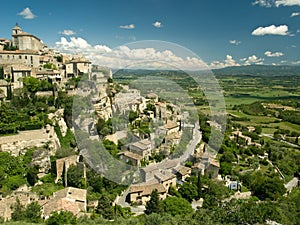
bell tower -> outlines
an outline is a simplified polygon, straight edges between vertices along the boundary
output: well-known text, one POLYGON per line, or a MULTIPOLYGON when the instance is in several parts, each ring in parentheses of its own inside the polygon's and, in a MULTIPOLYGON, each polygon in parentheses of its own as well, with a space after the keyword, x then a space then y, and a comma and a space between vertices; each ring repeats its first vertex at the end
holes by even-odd
POLYGON ((12 30, 12 35, 17 35, 23 32, 22 31, 22 30, 18 24, 17 22, 15 26, 12 30))

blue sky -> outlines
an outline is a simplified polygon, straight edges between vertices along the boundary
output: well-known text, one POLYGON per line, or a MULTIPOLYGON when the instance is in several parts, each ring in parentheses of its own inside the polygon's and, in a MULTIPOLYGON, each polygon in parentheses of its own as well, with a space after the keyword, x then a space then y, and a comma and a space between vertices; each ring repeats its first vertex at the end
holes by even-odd
POLYGON ((262 64, 300 64, 299 50, 300 46, 300 0, 213 0, 209 1, 199 0, 89 0, 82 1, 76 0, 11 0, 4 5, 0 16, 0 37, 10 38, 12 28, 17 21, 24 31, 34 34, 40 38, 51 47, 64 51, 64 44, 79 48, 87 46, 91 49, 96 45, 111 49, 129 42, 147 40, 159 40, 171 42, 184 46, 198 55, 207 63, 215 67, 235 65, 262 64), (65 36, 64 42, 60 39, 65 36))

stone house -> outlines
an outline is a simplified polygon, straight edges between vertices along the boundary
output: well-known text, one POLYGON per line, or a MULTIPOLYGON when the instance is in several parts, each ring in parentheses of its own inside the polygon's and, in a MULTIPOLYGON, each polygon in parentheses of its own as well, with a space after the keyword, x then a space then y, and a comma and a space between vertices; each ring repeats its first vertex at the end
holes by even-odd
POLYGON ((184 166, 180 165, 179 166, 173 169, 173 173, 176 175, 177 179, 177 180, 181 181, 185 181, 187 177, 189 177, 191 175, 192 171, 193 170, 189 167, 184 166))
POLYGON ((147 160, 148 160, 152 153, 152 145, 151 141, 147 139, 142 139, 144 140, 139 141, 129 144, 129 151, 136 154, 141 156, 147 160))
POLYGON ((178 123, 177 122, 168 120, 165 125, 165 129, 167 130, 167 135, 174 134, 174 133, 178 133, 180 131, 180 127, 178 123))
POLYGON ((140 167, 141 165, 141 161, 143 158, 142 156, 134 153, 132 152, 127 151, 123 152, 120 152, 119 155, 120 159, 126 163, 131 164, 131 165, 140 167))
POLYGON ((0 64, 8 66, 11 65, 20 65, 27 66, 33 68, 38 68, 39 66, 39 53, 31 50, 22 50, 8 51, 2 50, 4 51, 0 51, 0 64))
POLYGON ((192 167, 192 172, 197 174, 199 173, 201 175, 205 175, 205 169, 206 167, 204 163, 198 162, 196 164, 195 162, 193 166, 192 167))
POLYGON ((208 166, 206 167, 205 174, 206 175, 212 178, 213 178, 213 179, 218 177, 220 167, 220 163, 214 159, 210 159, 208 166))
POLYGON ((146 205, 146 202, 150 200, 150 196, 153 190, 154 192, 155 188, 158 192, 161 200, 162 200, 166 199, 167 195, 167 191, 168 191, 162 184, 156 183, 152 184, 142 183, 141 184, 133 185, 130 186, 129 192, 127 196, 126 197, 126 201, 129 202, 135 202, 142 205, 146 205))
POLYGON ((86 212, 87 204, 86 198, 87 192, 87 190, 70 187, 63 189, 56 192, 53 195, 49 200, 43 200, 38 203, 42 206, 42 214, 43 218, 48 219, 52 212, 57 211, 61 211, 63 210, 71 212, 72 214, 76 216, 80 215, 81 212, 86 212))
POLYGON ((158 171, 154 174, 154 178, 168 190, 170 186, 176 186, 176 175, 173 173, 167 170, 161 170, 159 171, 158 171))
POLYGON ((66 61, 65 67, 66 65, 66 77, 76 77, 80 76, 84 74, 91 74, 91 62, 88 60, 82 57, 82 58, 73 59, 67 62, 66 61))
POLYGON ((5 197, 2 197, 0 194, 0 217, 4 218, 5 221, 9 221, 11 219, 11 215, 13 211, 13 205, 16 203, 17 199, 21 202, 19 203, 25 207, 32 202, 37 201, 38 201, 38 197, 36 194, 36 193, 29 192, 29 190, 27 186, 22 186, 11 194, 5 197))

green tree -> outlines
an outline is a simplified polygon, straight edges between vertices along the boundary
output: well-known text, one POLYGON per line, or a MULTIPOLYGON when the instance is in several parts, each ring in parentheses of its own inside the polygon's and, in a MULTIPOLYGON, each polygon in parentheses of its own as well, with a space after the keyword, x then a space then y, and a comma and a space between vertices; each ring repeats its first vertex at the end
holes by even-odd
POLYGON ((178 189, 180 190, 178 190, 182 197, 190 202, 192 202, 193 199, 197 199, 198 195, 198 193, 197 186, 196 185, 191 183, 186 182, 178 189))
POLYGON ((286 192, 283 181, 277 177, 270 178, 262 175, 257 175, 253 177, 255 178, 251 184, 251 188, 254 192, 254 195, 258 197, 259 199, 263 200, 268 199, 272 200, 276 200, 286 192))
POLYGON ((131 124, 134 120, 138 118, 138 113, 134 111, 131 110, 129 113, 129 121, 131 124))
POLYGON ((37 165, 36 165, 29 167, 29 168, 27 172, 27 179, 28 183, 32 186, 34 186, 34 185, 38 180, 38 176, 37 176, 39 172, 39 166, 37 165))
POLYGON ((103 218, 108 219, 113 219, 114 214, 114 210, 112 206, 111 201, 108 197, 107 195, 103 194, 100 199, 99 199, 97 208, 96 209, 96 213, 101 215, 103 218))
POLYGON ((22 206, 19 199, 17 197, 16 202, 12 207, 12 212, 11 216, 12 220, 16 221, 20 221, 25 219, 25 212, 23 204, 22 206))
POLYGON ((23 83, 24 85, 31 94, 31 98, 33 98, 35 94, 38 90, 40 83, 40 81, 36 78, 29 76, 30 77, 26 77, 23 79, 23 83))
POLYGON ((27 206, 25 212, 25 217, 28 222, 38 223, 42 221, 41 216, 41 209, 42 209, 40 205, 36 202, 33 202, 28 205, 27 206))
POLYGON ((68 168, 67 175, 67 185, 73 187, 81 188, 85 188, 85 180, 83 176, 84 175, 83 170, 83 166, 81 165, 72 165, 68 168))
POLYGON ((162 208, 161 206, 161 202, 159 198, 159 194, 157 189, 156 189, 154 190, 153 190, 150 196, 150 200, 146 203, 146 207, 145 214, 150 215, 148 214, 155 213, 160 213, 162 208))
POLYGON ((62 211, 58 212, 56 211, 51 214, 51 215, 46 221, 46 225, 59 225, 72 224, 76 224, 76 217, 70 212, 66 211, 62 211))
POLYGON ((162 201, 162 203, 164 212, 171 214, 172 216, 179 215, 186 215, 192 213, 193 211, 191 204, 185 199, 176 197, 169 197, 162 201))

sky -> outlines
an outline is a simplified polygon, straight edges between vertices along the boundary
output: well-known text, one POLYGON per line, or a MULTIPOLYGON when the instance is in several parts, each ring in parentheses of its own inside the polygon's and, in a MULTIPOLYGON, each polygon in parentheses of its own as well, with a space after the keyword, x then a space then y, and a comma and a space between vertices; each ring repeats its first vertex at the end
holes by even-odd
MULTIPOLYGON (((11 0, 3 5, 0 16, 0 37, 11 39, 11 30, 17 22, 23 30, 38 37, 51 48, 68 53, 81 53, 87 57, 94 63, 110 66, 116 66, 113 57, 132 57, 136 59, 149 59, 163 60, 169 57, 187 67, 204 63, 213 68, 254 64, 275 65, 295 65, 300 64, 300 0, 179 0, 87 0, 83 1, 75 0, 11 0), (144 40, 156 40, 156 43, 172 43, 159 50, 153 48, 153 44, 144 40), (182 53, 188 49, 194 54, 184 56, 172 49, 175 45, 182 46, 182 53), (126 44, 132 42, 140 42, 139 50, 133 49, 136 44, 126 44), (101 56, 101 54, 108 54, 110 58, 101 56)), ((124 65, 120 63, 119 67, 124 65)))

